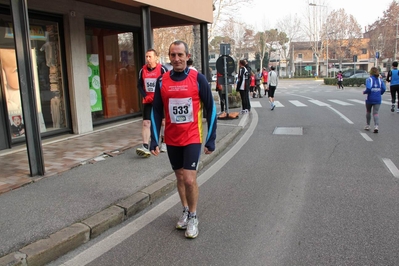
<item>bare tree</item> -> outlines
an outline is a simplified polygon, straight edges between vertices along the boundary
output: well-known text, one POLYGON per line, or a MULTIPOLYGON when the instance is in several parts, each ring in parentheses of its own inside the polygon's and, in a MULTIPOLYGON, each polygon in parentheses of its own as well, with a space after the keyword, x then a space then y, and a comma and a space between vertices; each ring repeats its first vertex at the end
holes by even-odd
POLYGON ((283 56, 287 61, 288 69, 288 73, 291 73, 295 68, 293 64, 294 61, 293 56, 293 47, 291 47, 291 42, 296 41, 302 39, 304 34, 302 31, 302 23, 300 18, 296 15, 288 15, 281 19, 277 24, 281 31, 286 33, 287 41, 286 43, 282 44, 282 52, 283 56))
POLYGON ((264 65, 264 63, 263 62, 267 55, 270 50, 271 35, 270 35, 268 31, 264 31, 256 33, 255 37, 255 41, 256 53, 258 54, 260 62, 260 67, 261 69, 264 65))
POLYGON ((192 29, 192 26, 183 26, 181 27, 174 27, 154 29, 153 35, 154 41, 154 47, 158 52, 160 56, 161 62, 164 63, 168 60, 169 45, 176 40, 181 40, 187 43, 191 53, 195 50, 194 45, 194 37, 192 29))
POLYGON ((365 36, 370 39, 369 46, 372 55, 375 56, 376 52, 379 52, 382 59, 389 59, 396 60, 398 50, 397 45, 397 41, 399 18, 399 3, 395 1, 392 1, 387 10, 383 12, 383 17, 374 22, 373 24, 369 25, 365 36))
POLYGON ((329 41, 329 58, 334 58, 338 61, 340 70, 342 67, 342 63, 345 58, 350 58, 354 55, 358 53, 359 49, 360 49, 362 36, 361 27, 354 17, 352 15, 348 15, 342 7, 341 9, 337 10, 333 10, 329 15, 327 22, 329 24, 329 28, 333 31, 329 32, 323 31, 323 39, 329 41))
MULTIPOLYGON (((231 55, 236 62, 241 59, 243 59, 247 48, 245 34, 247 33, 245 24, 241 22, 236 21, 235 19, 231 17, 226 23, 225 28, 225 39, 234 40, 234 41, 231 45, 231 55)), ((238 63, 237 66, 238 68, 238 63)))
POLYGON ((229 19, 234 17, 234 15, 238 13, 243 4, 248 5, 252 3, 252 0, 213 0, 214 11, 213 14, 213 23, 209 27, 208 35, 208 39, 211 40, 217 35, 223 35, 224 30, 223 26, 229 19))

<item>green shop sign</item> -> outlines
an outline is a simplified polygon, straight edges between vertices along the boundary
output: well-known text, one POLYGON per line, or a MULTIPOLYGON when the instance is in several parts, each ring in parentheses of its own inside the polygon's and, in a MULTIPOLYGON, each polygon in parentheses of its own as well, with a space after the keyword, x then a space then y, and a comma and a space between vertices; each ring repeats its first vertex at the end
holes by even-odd
POLYGON ((91 111, 94 112, 103 110, 102 103, 101 85, 100 81, 99 64, 98 54, 88 54, 87 56, 88 70, 89 83, 90 93, 90 97, 91 111))

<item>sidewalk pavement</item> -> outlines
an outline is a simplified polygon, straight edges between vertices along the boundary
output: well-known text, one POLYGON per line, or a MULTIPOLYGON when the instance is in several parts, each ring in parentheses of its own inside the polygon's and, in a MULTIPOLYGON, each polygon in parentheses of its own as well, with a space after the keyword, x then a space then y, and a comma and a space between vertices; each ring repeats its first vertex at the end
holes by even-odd
MULTIPOLYGON (((131 146, 120 139, 127 139, 134 135, 140 135, 138 128, 132 129, 132 124, 129 123, 103 131, 106 136, 114 136, 114 141, 106 144, 112 146, 113 151, 107 150, 102 155, 91 160, 80 158, 81 163, 69 170, 64 170, 65 166, 61 167, 62 172, 39 180, 22 187, 0 194, 0 265, 43 265, 65 254, 144 209, 161 197, 173 192, 176 187, 176 181, 166 153, 162 153, 158 157, 140 158, 135 153, 135 148, 142 144, 138 141, 134 142, 136 146, 131 146), (124 137, 120 136, 119 132, 131 132, 124 137)), ((216 150, 210 155, 201 155, 199 166, 199 171, 217 157, 239 134, 248 122, 250 115, 245 113, 236 119, 228 120, 218 120, 216 150)), ((48 145, 44 149, 50 150, 55 147, 61 150, 71 145, 80 145, 80 137, 59 141, 48 145)), ((90 139, 94 149, 103 144, 98 142, 99 135, 95 134, 81 137, 90 139)), ((68 160, 80 160, 69 154, 68 160)), ((205 133, 207 127, 204 119, 204 127, 205 133)))

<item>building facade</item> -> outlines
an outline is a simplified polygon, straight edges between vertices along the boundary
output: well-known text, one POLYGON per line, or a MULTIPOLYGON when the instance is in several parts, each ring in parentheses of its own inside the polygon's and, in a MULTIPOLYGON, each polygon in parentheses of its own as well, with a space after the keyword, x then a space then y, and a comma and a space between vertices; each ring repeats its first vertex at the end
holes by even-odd
MULTIPOLYGON (((15 21, 19 22, 22 18, 12 10, 22 6, 14 6, 12 1, 0 0, 0 61, 2 72, 0 79, 0 140, 0 150, 12 148, 16 144, 29 141, 26 135, 29 129, 24 125, 30 123, 39 128, 40 138, 54 136, 63 133, 82 134, 91 132, 96 125, 141 115, 141 99, 137 89, 138 71, 144 63, 146 50, 152 47, 152 28, 182 26, 200 24, 204 30, 213 19, 212 0, 193 1, 189 6, 182 0, 170 2, 159 0, 143 0, 139 1, 125 0, 56 0, 50 1, 28 0, 25 9, 29 27, 29 37, 23 39, 30 47, 30 62, 33 87, 35 97, 34 102, 25 101, 23 96, 26 84, 20 85, 21 75, 18 70, 25 58, 18 57, 17 46, 18 42, 15 21), (26 121, 26 110, 32 106, 36 106, 37 122, 26 121)), ((207 33, 200 37, 207 38, 207 33)))
POLYGON ((319 65, 317 66, 317 61, 311 46, 310 42, 292 42, 290 45, 294 72, 294 76, 313 76, 318 66, 319 76, 323 77, 327 76, 327 70, 330 77, 335 77, 335 74, 340 70, 352 69, 354 68, 368 71, 372 66, 379 66, 382 71, 386 71, 386 65, 383 61, 379 61, 375 58, 371 57, 369 46, 369 38, 362 38, 357 46, 356 50, 352 50, 345 45, 339 48, 346 52, 343 58, 339 58, 332 47, 328 50, 328 60, 327 57, 326 43, 320 42, 318 43, 321 54, 319 58, 319 65), (354 56, 356 56, 356 60, 354 60, 354 56))

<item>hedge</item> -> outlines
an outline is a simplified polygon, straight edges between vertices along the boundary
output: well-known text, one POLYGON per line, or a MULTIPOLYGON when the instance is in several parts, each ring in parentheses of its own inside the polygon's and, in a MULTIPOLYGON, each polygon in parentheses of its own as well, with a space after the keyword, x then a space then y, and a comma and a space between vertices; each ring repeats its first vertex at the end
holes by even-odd
MULTIPOLYGON (((365 85, 365 82, 367 78, 347 78, 343 80, 343 86, 345 87, 352 86, 352 87, 356 86, 360 87, 361 85, 365 85)), ((337 85, 337 79, 335 78, 324 78, 324 84, 327 85, 337 85)))

